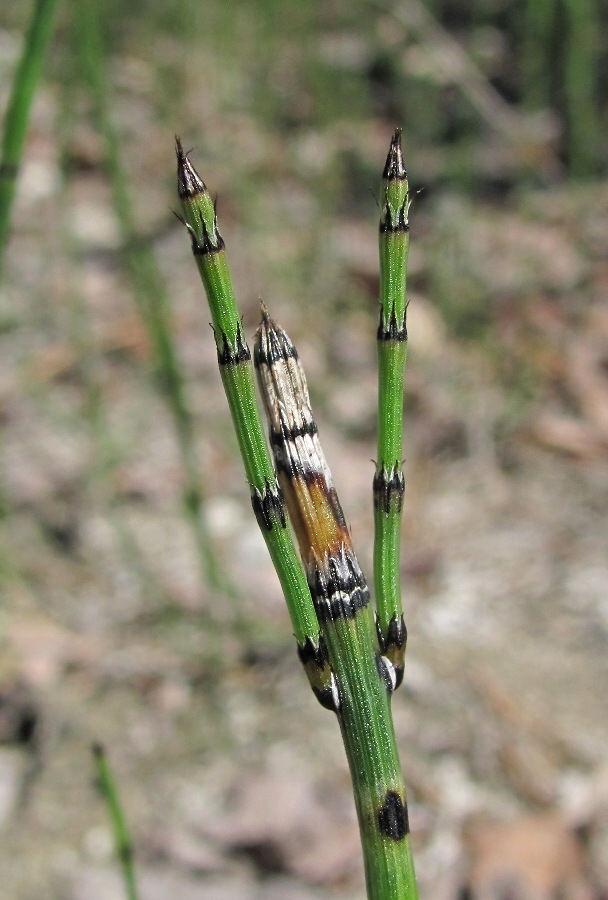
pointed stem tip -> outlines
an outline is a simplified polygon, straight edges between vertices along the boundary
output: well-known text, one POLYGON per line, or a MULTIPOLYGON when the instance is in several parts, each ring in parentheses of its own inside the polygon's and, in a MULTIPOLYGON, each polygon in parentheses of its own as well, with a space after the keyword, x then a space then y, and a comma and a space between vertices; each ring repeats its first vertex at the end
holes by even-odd
POLYGON ((260 298, 260 308, 261 318, 264 323, 272 319, 271 318, 268 309, 263 299, 260 298))
POLYGON ((194 168, 189 159, 187 154, 184 150, 180 138, 176 135, 175 139, 176 145, 177 167, 177 186, 180 199, 191 199, 205 192, 206 186, 194 168))
POLYGON ((271 316, 264 301, 260 299, 260 304, 261 320, 258 329, 258 333, 267 341, 281 342, 285 339, 291 343, 288 337, 284 331, 271 316))
POLYGON ((277 336, 281 330, 273 320, 263 300, 260 299, 260 307, 261 319, 256 334, 256 342, 268 349, 271 343, 277 343, 277 336))
POLYGON ((383 174, 383 178, 387 180, 406 180, 407 174, 404 163, 401 142, 401 129, 397 128, 394 133, 391 142, 383 174))
POLYGON ((297 350, 285 331, 271 316, 264 302, 260 300, 261 314, 261 321, 256 333, 255 350, 254 356, 257 364, 264 363, 269 365, 279 359, 298 358, 297 350))

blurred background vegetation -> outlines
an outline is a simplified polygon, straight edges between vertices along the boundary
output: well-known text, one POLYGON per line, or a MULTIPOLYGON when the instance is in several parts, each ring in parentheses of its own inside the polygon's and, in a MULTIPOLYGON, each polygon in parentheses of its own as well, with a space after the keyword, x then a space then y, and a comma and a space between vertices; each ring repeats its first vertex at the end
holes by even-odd
MULTIPOLYGON (((407 406, 408 486, 404 548, 414 686, 401 702, 406 782, 409 758, 443 761, 447 745, 474 783, 496 780, 530 812, 560 809, 560 781, 544 795, 509 774, 492 740, 453 738, 445 709, 479 701, 480 684, 462 683, 449 628, 440 653, 431 632, 460 594, 451 592, 451 546, 468 572, 481 572, 476 592, 495 591, 502 558, 516 581, 539 534, 549 573, 514 627, 541 640, 561 601, 566 618, 555 635, 588 659, 587 680, 574 668, 582 696, 606 663, 601 647, 608 617, 600 598, 605 579, 608 329, 606 312, 608 207, 608 8, 591 0, 361 3, 225 2, 75 0, 58 4, 56 28, 33 107, 0 290, 0 415, 2 419, 2 662, 0 666, 0 737, 8 800, 0 805, 10 897, 114 897, 97 870, 109 865, 104 816, 91 791, 87 742, 103 739, 114 753, 147 868, 168 860, 182 878, 195 876, 201 898, 205 884, 228 866, 220 850, 241 851, 231 896, 249 897, 246 885, 272 874, 295 879, 276 896, 296 896, 296 881, 357 895, 361 877, 335 861, 325 869, 295 861, 275 833, 200 832, 201 822, 218 817, 240 767, 256 773, 268 763, 316 756, 320 734, 338 771, 342 760, 334 723, 316 712, 299 672, 278 590, 254 526, 221 392, 204 298, 176 210, 173 135, 178 132, 214 194, 248 334, 254 332, 261 295, 301 349, 342 500, 369 565, 377 286, 376 193, 390 134, 401 125, 414 200, 412 211, 410 354, 407 406), (467 509, 494 541, 497 569, 457 539, 467 509), (520 515, 533 536, 508 549, 500 528, 520 515), (442 659, 454 681, 454 702, 424 692, 442 673, 442 659), (513 507, 518 489, 539 501, 524 514, 513 507), (418 736, 424 708, 434 746, 418 736), (454 504, 433 507, 439 485, 454 504), (279 750, 289 737, 300 750, 279 750)), ((456 897, 476 868, 465 871, 469 807, 450 826, 459 850, 441 857, 441 790, 421 761, 413 776, 423 885, 433 897, 456 897)), ((4 0, 0 13, 0 109, 5 109, 33 5, 4 0)), ((608 861, 598 848, 608 826, 594 808, 582 824, 597 827, 580 876, 588 891, 608 890, 608 861)), ((571 766, 590 778, 597 761, 591 749, 586 757, 542 758, 537 781, 571 766)), ((463 660, 503 645, 505 632, 474 637, 478 613, 469 609, 473 623, 463 660)), ((512 741, 530 740, 538 757, 538 735, 519 719, 512 741)), ((485 698, 478 715, 495 724, 505 709, 485 698)), ((593 707, 584 721, 605 729, 607 719, 593 707)), ((524 689, 507 674, 507 695, 524 689)))

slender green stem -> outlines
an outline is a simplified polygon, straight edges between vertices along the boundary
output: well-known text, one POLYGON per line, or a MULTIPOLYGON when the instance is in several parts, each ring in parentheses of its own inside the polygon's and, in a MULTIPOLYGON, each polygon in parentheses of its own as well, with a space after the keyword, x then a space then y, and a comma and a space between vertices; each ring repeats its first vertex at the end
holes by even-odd
POLYGON ((531 110, 541 109, 550 104, 551 59, 552 35, 558 5, 555 0, 526 0, 524 25, 523 68, 525 76, 524 85, 524 105, 531 110))
POLYGON ((374 545, 374 577, 376 597, 378 634, 382 650, 395 666, 397 685, 402 681, 407 636, 403 615, 400 581, 400 540, 404 487, 402 448, 404 373, 407 351, 406 306, 406 272, 409 241, 408 221, 409 195, 407 175, 403 162, 400 131, 396 131, 392 139, 383 175, 380 203, 381 211, 379 243, 380 259, 380 319, 377 335, 379 374, 377 465, 373 483, 375 536, 374 545))
POLYGON ((0 280, 1 280, 4 254, 8 238, 11 208, 15 192, 18 173, 21 162, 31 103, 39 80, 47 48, 52 37, 55 11, 58 0, 36 0, 22 55, 15 74, 5 117, 0 160, 0 280))
POLYGON ((220 371, 250 489, 253 508, 283 589, 298 647, 299 654, 314 691, 325 705, 331 705, 332 682, 309 589, 288 527, 283 498, 266 442, 256 400, 254 378, 250 352, 243 333, 241 319, 236 303, 224 242, 219 232, 215 208, 211 196, 183 150, 181 143, 177 138, 178 188, 185 224, 190 234, 193 250, 210 308, 220 371))
POLYGON ((552 58, 556 39, 560 44, 560 55, 563 60, 563 85, 566 103, 567 135, 570 172, 576 177, 587 177, 596 171, 598 156, 598 134, 599 130, 597 100, 600 21, 598 5, 594 0, 564 0, 561 4, 554 0, 528 0, 525 14, 523 60, 525 77, 524 84, 524 102, 530 110, 552 105, 551 87, 553 74, 552 58), (556 21, 561 25, 560 30, 556 30, 556 21))
POLYGON ((583 177, 593 174, 597 163, 597 137, 598 131, 595 93, 598 81, 597 50, 600 27, 598 9, 594 0, 564 0, 565 17, 569 25, 566 41, 564 84, 568 107, 568 121, 570 160, 570 170, 574 176, 583 177))
POLYGON ((114 203, 124 239, 127 264, 131 277, 139 310, 151 341, 160 382, 174 421, 184 474, 183 505, 194 535, 203 575, 212 588, 227 591, 236 599, 236 594, 230 587, 218 564, 204 517, 204 491, 196 447, 194 426, 185 388, 185 381, 174 339, 166 287, 150 246, 138 236, 133 206, 126 174, 121 160, 119 139, 110 117, 107 90, 109 81, 105 65, 97 4, 92 0, 77 0, 75 7, 77 15, 78 37, 82 68, 94 99, 99 128, 103 136, 114 203))
POLYGON ((351 619, 340 617, 323 627, 331 669, 339 686, 341 701, 338 718, 351 774, 360 830, 368 895, 371 900, 416 900, 418 893, 409 834, 410 830, 405 788, 394 731, 390 706, 391 692, 383 676, 374 629, 373 610, 368 606, 351 619))
POLYGON ((120 862, 126 893, 128 900, 137 900, 137 894, 133 855, 133 849, 131 837, 121 804, 117 786, 110 768, 104 748, 98 744, 94 744, 92 748, 96 773, 96 783, 105 800, 109 814, 118 858, 120 862))

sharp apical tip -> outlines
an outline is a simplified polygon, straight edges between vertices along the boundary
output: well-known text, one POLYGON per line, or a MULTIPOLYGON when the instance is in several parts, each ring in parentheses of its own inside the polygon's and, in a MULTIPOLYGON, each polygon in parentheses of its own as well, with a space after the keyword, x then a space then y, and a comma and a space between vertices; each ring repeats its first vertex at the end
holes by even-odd
POLYGON ((270 314, 266 305, 262 299, 260 299, 261 322, 258 331, 262 332, 266 335, 279 335, 284 334, 283 330, 275 321, 270 314))
POLYGON ((189 159, 187 154, 184 150, 180 138, 176 135, 177 177, 178 196, 182 199, 190 199, 206 191, 206 186, 194 168, 189 159))
POLYGON ((394 133, 391 142, 383 174, 383 178, 389 180, 405 180, 408 176, 404 165, 401 141, 401 129, 397 128, 394 133))

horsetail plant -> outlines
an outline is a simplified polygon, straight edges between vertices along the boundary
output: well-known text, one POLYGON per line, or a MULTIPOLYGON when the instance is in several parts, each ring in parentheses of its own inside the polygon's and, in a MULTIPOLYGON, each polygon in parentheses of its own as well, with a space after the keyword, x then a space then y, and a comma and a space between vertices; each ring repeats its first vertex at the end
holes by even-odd
POLYGON ((395 131, 383 174, 380 203, 381 211, 379 242, 380 270, 380 319, 377 334, 379 375, 378 384, 377 465, 373 483, 374 515, 374 575, 377 616, 378 638, 382 651, 394 665, 398 687, 403 677, 407 633, 403 617, 400 583, 400 539, 403 498, 405 489, 402 462, 404 375, 407 351, 406 306, 406 275, 409 244, 409 191, 407 175, 403 161, 400 131, 395 131))
POLYGON ((223 239, 219 233, 214 204, 206 187, 194 169, 177 138, 178 188, 185 224, 191 236, 193 251, 209 302, 220 370, 250 489, 252 505, 276 570, 285 596, 300 655, 314 691, 325 705, 332 706, 335 691, 310 593, 289 531, 283 500, 265 438, 256 402, 253 370, 250 352, 243 334, 241 320, 237 307, 223 239))
POLYGON ((96 785, 104 799, 107 807, 117 855, 120 863, 127 900, 138 900, 133 855, 133 846, 128 826, 124 815, 117 785, 110 767, 105 749, 101 744, 95 743, 92 747, 96 779, 96 785))
POLYGON ((52 37, 57 0, 36 0, 20 60, 14 77, 5 117, 0 156, 0 278, 2 273, 4 254, 8 238, 11 208, 15 193, 18 173, 21 162, 30 109, 40 76, 47 49, 52 37))
POLYGON ((418 893, 410 845, 407 803, 390 709, 390 697, 402 678, 405 635, 398 584, 398 534, 403 487, 400 457, 405 333, 405 273, 408 196, 399 132, 394 133, 383 179, 383 217, 381 222, 382 288, 380 375, 380 415, 391 415, 390 427, 381 427, 379 461, 374 486, 377 507, 375 565, 383 568, 375 579, 381 590, 377 619, 320 443, 303 370, 293 343, 262 306, 262 321, 256 336, 254 360, 269 427, 274 464, 270 457, 255 399, 253 369, 232 287, 224 243, 219 233, 214 202, 177 139, 178 188, 183 214, 210 307, 220 370, 251 492, 253 507, 283 588, 302 663, 318 700, 337 715, 351 773, 362 844, 368 896, 371 900, 416 900, 418 893), (303 565, 298 560, 287 519, 293 526, 303 565))

